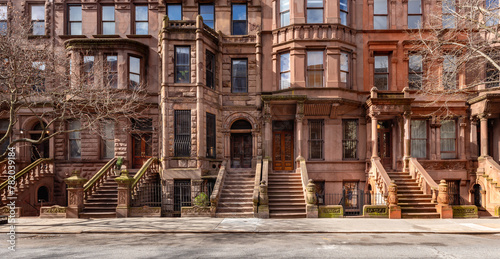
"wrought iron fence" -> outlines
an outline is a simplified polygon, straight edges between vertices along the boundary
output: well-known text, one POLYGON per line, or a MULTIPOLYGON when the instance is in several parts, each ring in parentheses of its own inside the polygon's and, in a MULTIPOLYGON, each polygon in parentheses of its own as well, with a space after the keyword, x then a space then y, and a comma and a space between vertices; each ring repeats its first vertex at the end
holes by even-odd
POLYGON ((449 205, 465 205, 466 203, 465 199, 464 199, 459 195, 461 194, 449 194, 449 205))
POLYGON ((174 209, 173 207, 174 213, 173 211, 174 216, 180 216, 181 208, 182 207, 186 206, 190 206, 192 205, 191 194, 191 181, 189 180, 176 180, 174 183, 174 209))
POLYGON ((161 207, 162 201, 162 194, 161 183, 157 182, 152 182, 154 183, 147 183, 143 184, 138 192, 134 197, 131 202, 131 205, 134 207, 148 206, 151 207, 161 207))
POLYGON ((344 216, 353 216, 362 215, 363 207, 365 205, 386 205, 385 197, 379 193, 375 194, 371 194, 370 192, 365 193, 363 190, 354 190, 352 191, 345 191, 342 193, 326 193, 324 199, 324 205, 342 205, 344 209, 344 216))

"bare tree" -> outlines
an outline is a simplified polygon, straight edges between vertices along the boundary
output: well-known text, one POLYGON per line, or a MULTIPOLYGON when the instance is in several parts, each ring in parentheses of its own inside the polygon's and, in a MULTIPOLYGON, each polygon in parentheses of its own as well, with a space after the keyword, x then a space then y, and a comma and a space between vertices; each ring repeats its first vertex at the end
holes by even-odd
MULTIPOLYGON (((57 135, 85 130, 92 130, 98 133, 102 123, 120 118, 133 118, 139 116, 146 106, 145 101, 147 96, 144 84, 133 84, 127 89, 116 89, 116 79, 117 73, 113 73, 113 67, 108 67, 107 62, 96 60, 79 60, 65 50, 63 46, 59 46, 49 39, 41 37, 35 37, 31 35, 32 27, 20 16, 14 16, 10 22, 13 26, 0 28, 0 119, 7 119, 9 124, 3 126, 4 130, 0 136, 0 146, 5 143, 9 143, 9 147, 22 144, 40 144, 57 135), (15 139, 10 139, 21 115, 36 117, 41 125, 41 133, 38 138, 23 137, 15 139), (66 121, 77 118, 80 126, 71 128, 67 128, 66 121)), ((6 157, 7 151, 0 154, 0 160, 6 157)), ((85 56, 86 52, 79 55, 85 56)))
POLYGON ((437 5, 432 8, 430 13, 426 13, 425 21, 421 23, 418 30, 409 30, 410 39, 409 78, 410 88, 418 89, 420 94, 426 98, 430 105, 437 105, 442 107, 442 113, 449 114, 448 108, 451 101, 464 100, 472 95, 476 94, 476 90, 499 86, 500 56, 498 50, 500 39, 499 28, 500 12, 498 0, 443 0, 441 6, 437 5))

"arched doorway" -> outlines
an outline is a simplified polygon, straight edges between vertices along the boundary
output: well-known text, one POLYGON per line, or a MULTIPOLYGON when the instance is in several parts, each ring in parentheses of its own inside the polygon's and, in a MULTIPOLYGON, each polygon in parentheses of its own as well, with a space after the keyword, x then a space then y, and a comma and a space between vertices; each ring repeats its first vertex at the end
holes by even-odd
POLYGON ((49 198, 49 190, 46 186, 42 186, 38 189, 37 194, 37 202, 42 203, 46 203, 50 201, 49 198))
POLYGON ((252 125, 248 121, 244 120, 236 120, 231 126, 231 168, 251 168, 252 160, 252 152, 253 148, 252 143, 252 133, 251 135, 252 125))
POLYGON ((478 208, 482 207, 482 198, 481 191, 482 189, 480 185, 479 184, 475 184, 473 187, 473 196, 474 205, 478 207, 478 208))
MULTIPOLYGON (((43 142, 38 144, 32 144, 31 147, 31 162, 33 162, 40 158, 49 158, 49 141, 47 140, 43 142)), ((47 130, 46 128, 46 124, 41 122, 37 122, 31 129, 29 132, 30 139, 35 140, 37 140, 42 136, 43 130, 47 130)))

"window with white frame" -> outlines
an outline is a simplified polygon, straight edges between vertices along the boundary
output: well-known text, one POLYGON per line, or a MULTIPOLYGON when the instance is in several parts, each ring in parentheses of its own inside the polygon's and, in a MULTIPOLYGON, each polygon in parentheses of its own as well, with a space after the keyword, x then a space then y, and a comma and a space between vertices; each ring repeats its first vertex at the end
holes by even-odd
POLYGON ((248 60, 246 59, 232 59, 232 66, 231 81, 232 93, 247 93, 248 91, 248 60))
POLYGON ((133 56, 129 56, 129 84, 131 89, 136 89, 140 87, 141 83, 141 58, 133 56))
POLYGON ((175 65, 174 67, 175 83, 190 83, 190 47, 188 46, 175 46, 175 65))
POLYGON ((374 57, 374 86, 379 90, 388 90, 389 86, 389 56, 387 55, 378 55, 374 57))
POLYGON ((349 89, 351 89, 350 79, 349 66, 349 57, 350 57, 349 53, 345 52, 341 52, 340 59, 340 78, 341 83, 344 83, 346 88, 349 89))
POLYGON ((43 5, 32 5, 30 6, 31 16, 31 31, 33 35, 45 35, 45 6, 43 5))
POLYGON ((117 69, 118 65, 117 66, 118 60, 118 56, 116 55, 106 55, 106 61, 104 70, 105 72, 105 82, 106 86, 112 88, 116 89, 117 88, 118 78, 118 73, 117 69))
POLYGON ((115 135, 115 124, 114 122, 109 120, 110 121, 105 121, 102 126, 103 127, 102 138, 102 157, 105 158, 113 158, 114 156, 115 135))

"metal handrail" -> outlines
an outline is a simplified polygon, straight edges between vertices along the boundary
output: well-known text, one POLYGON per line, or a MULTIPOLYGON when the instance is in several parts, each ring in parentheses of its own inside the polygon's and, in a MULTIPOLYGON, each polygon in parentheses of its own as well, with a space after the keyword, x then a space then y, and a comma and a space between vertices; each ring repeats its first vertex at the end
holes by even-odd
POLYGON ((84 187, 84 192, 88 191, 105 173, 107 171, 113 166, 116 164, 117 158, 113 158, 104 165, 88 182, 84 184, 83 189, 84 187))
MULTIPOLYGON (((20 178, 30 171, 35 168, 43 162, 48 162, 53 160, 49 158, 40 158, 38 159, 23 169, 15 174, 14 178, 16 178, 13 180, 16 180, 20 178)), ((2 190, 8 186, 9 179, 7 179, 1 184, 0 185, 0 190, 2 190)))
POLYGON ((132 190, 135 186, 144 175, 153 163, 156 163, 158 160, 158 158, 154 157, 152 157, 148 159, 134 176, 134 179, 131 184, 131 188, 132 190))

